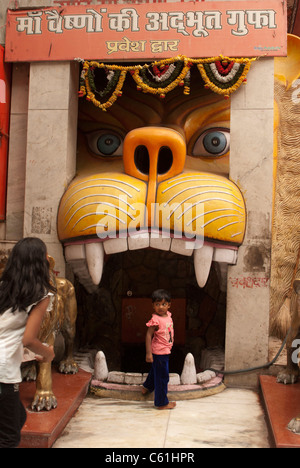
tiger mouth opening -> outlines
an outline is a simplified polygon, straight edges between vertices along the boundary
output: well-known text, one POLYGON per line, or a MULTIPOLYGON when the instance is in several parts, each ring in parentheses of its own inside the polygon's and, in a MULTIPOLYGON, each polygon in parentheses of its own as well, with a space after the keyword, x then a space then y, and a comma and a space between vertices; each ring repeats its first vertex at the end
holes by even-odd
POLYGON ((199 287, 203 288, 208 278, 212 262, 217 262, 222 276, 221 282, 224 282, 227 271, 227 266, 235 264, 237 260, 238 248, 231 246, 221 246, 207 241, 201 242, 197 239, 193 240, 173 238, 151 233, 145 231, 135 235, 127 237, 106 240, 102 242, 97 239, 79 241, 65 245, 65 255, 66 261, 71 267, 80 282, 90 294, 97 290, 102 278, 105 257, 111 255, 123 252, 149 248, 172 252, 184 256, 193 256, 195 274, 199 287))
POLYGON ((149 200, 151 189, 147 190, 147 183, 125 174, 108 173, 92 176, 78 180, 69 187, 62 200, 59 211, 59 236, 65 246, 65 257, 80 281, 89 292, 93 292, 101 281, 105 256, 128 251, 151 248, 175 253, 185 256, 193 256, 195 273, 198 285, 202 288, 206 284, 212 261, 218 262, 224 271, 224 264, 235 264, 237 259, 237 250, 244 237, 246 218, 244 199, 237 186, 224 177, 203 173, 181 173, 180 175, 159 183, 158 187, 153 187, 154 201, 149 200))
MULTIPOLYGON (((92 239, 71 244, 65 246, 65 256, 75 275, 86 291, 95 297, 94 302, 98 304, 100 291, 106 296, 104 289, 108 287, 106 275, 112 273, 111 267, 106 268, 106 263, 114 262, 113 256, 118 255, 117 263, 126 258, 125 263, 129 266, 130 257, 135 262, 141 255, 148 260, 139 274, 143 276, 147 274, 145 270, 149 265, 149 259, 165 265, 170 260, 172 265, 186 258, 185 265, 190 265, 189 278, 193 277, 193 263, 194 265, 194 282, 203 288, 208 280, 211 268, 215 269, 213 277, 218 272, 219 289, 225 293, 227 280, 227 268, 229 264, 234 264, 237 259, 238 250, 206 242, 200 247, 196 242, 180 239, 156 237, 151 237, 151 233, 144 232, 137 236, 120 239, 109 239, 103 242, 92 239), (101 286, 101 278, 104 282, 101 286)), ((126 303, 118 313, 118 323, 122 321, 122 325, 117 325, 117 330, 107 328, 102 338, 100 324, 97 328, 99 335, 92 347, 104 351, 108 359, 109 373, 108 380, 102 379, 109 384, 119 384, 140 385, 149 366, 145 362, 145 352, 144 337, 136 342, 126 341, 118 327, 124 330, 124 312, 126 308, 127 300, 123 299, 126 303), (111 344, 117 339, 113 337, 114 333, 120 334, 119 342, 115 344, 116 348, 111 344)), ((185 345, 178 339, 172 351, 171 372, 175 373, 172 378, 170 385, 180 385, 183 367, 185 345)), ((134 299, 140 297, 138 285, 133 284, 133 291, 126 291, 122 285, 122 293, 128 298, 128 302, 135 307, 134 299)), ((206 382, 214 377, 211 373, 207 373, 203 376, 197 376, 200 383, 206 382)), ((171 292, 173 297, 182 297, 177 290, 171 292)), ((184 287, 185 281, 181 279, 181 287, 184 287)), ((196 351, 195 358, 198 363, 199 357, 196 351)), ((125 270, 123 274, 128 275, 130 270, 125 270)), ((154 274, 151 269, 147 275, 154 274)), ((125 284, 130 284, 129 280, 125 280, 125 284)), ((197 363, 197 372, 201 371, 197 363)), ((144 317, 144 306, 141 304, 142 309, 144 317)), ((183 316, 186 321, 186 311, 183 316)))

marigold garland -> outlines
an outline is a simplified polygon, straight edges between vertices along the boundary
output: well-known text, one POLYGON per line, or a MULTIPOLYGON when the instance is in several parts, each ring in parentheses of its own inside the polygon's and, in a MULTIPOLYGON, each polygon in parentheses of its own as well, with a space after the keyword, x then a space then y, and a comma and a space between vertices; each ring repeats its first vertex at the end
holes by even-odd
POLYGON ((230 94, 237 90, 241 84, 246 82, 246 76, 251 66, 251 62, 244 64, 240 64, 239 68, 235 67, 236 63, 231 62, 231 69, 229 74, 223 80, 216 76, 219 71, 217 68, 217 61, 216 63, 206 64, 198 64, 197 66, 204 81, 206 87, 217 93, 222 95, 226 98, 228 98, 230 94))
POLYGON ((195 64, 201 75, 206 87, 226 98, 232 93, 238 89, 241 84, 246 82, 246 76, 250 69, 251 64, 255 59, 242 58, 238 59, 221 56, 203 59, 191 59, 184 56, 177 56, 177 57, 156 61, 150 64, 126 66, 106 64, 95 61, 83 61, 83 67, 80 82, 80 87, 79 96, 84 97, 105 112, 122 94, 122 89, 127 73, 129 71, 137 85, 137 89, 146 93, 157 94, 162 98, 168 93, 178 86, 184 86, 184 94, 190 94, 190 83, 191 67, 195 64), (102 69, 106 74, 107 84, 102 90, 98 90, 95 84, 95 70, 102 69), (101 99, 111 95, 106 101, 102 102, 96 98, 96 94, 101 99))
MULTIPOLYGON (((155 94, 159 94, 161 98, 164 98, 166 94, 172 90, 179 85, 183 85, 187 74, 189 72, 191 64, 186 61, 189 59, 180 60, 176 57, 176 58, 167 60, 167 64, 176 64, 174 72, 169 76, 165 82, 156 83, 155 81, 151 83, 147 78, 145 72, 147 69, 146 67, 141 70, 137 69, 132 73, 133 78, 137 84, 137 89, 147 93, 155 94)), ((152 68, 165 66, 165 61, 161 61, 159 62, 155 62, 152 64, 152 68)))

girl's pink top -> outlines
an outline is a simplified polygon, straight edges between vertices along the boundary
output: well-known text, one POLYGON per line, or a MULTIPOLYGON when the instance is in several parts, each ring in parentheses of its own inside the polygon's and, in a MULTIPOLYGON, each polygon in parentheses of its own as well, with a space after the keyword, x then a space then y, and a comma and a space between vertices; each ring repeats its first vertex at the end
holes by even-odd
POLYGON ((168 311, 166 317, 162 317, 153 313, 151 320, 146 324, 147 327, 156 326, 159 328, 154 332, 152 340, 152 353, 154 354, 161 355, 170 354, 173 345, 174 339, 174 330, 172 317, 170 312, 168 311))

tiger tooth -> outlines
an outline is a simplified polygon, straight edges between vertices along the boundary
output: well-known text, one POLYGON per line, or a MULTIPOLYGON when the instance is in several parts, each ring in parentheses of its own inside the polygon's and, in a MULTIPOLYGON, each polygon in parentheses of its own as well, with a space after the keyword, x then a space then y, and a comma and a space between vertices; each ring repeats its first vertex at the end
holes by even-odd
POLYGON ((86 258, 85 249, 85 245, 83 244, 77 244, 73 245, 70 245, 66 246, 64 251, 65 255, 65 260, 66 258, 67 263, 75 262, 76 261, 80 262, 84 262, 86 258))
POLYGON ((129 250, 134 250, 148 248, 150 245, 150 237, 148 232, 140 232, 142 233, 131 235, 129 235, 128 240, 128 244, 129 250))
POLYGON ((194 265, 195 273, 198 285, 202 288, 204 287, 208 278, 211 266, 214 250, 212 246, 205 245, 200 249, 194 249, 194 265))
POLYGON ((85 245, 86 253, 86 258, 90 275, 94 284, 94 285, 98 285, 101 280, 103 270, 104 258, 104 249, 102 243, 89 243, 85 245))
POLYGON ((197 379, 195 363, 194 356, 190 353, 188 353, 185 359, 183 368, 180 379, 182 385, 190 385, 195 384, 197 383, 197 379))
POLYGON ((89 271, 86 259, 86 253, 85 244, 76 244, 72 245, 66 246, 64 251, 66 262, 71 266, 73 273, 77 276, 79 281, 85 288, 89 293, 93 293, 98 287, 94 284, 89 271))
POLYGON ((151 248, 161 250, 168 251, 170 250, 171 242, 171 238, 169 237, 164 237, 161 233, 152 231, 154 232, 151 232, 150 241, 150 246, 151 248))
POLYGON ((177 239, 173 238, 171 244, 171 251, 180 255, 189 256, 193 254, 194 249, 192 248, 194 244, 193 242, 188 242, 182 239, 177 239))
POLYGON ((128 250, 128 247, 127 238, 115 238, 117 239, 112 239, 106 240, 103 244, 105 253, 108 255, 124 252, 128 250))
POLYGON ((94 370, 94 379, 101 381, 106 381, 108 376, 108 368, 106 359, 105 355, 103 351, 99 351, 96 355, 95 359, 94 370))
POLYGON ((237 260, 237 254, 238 254, 237 250, 229 249, 215 248, 214 250, 213 257, 213 261, 215 261, 221 263, 232 264, 236 264, 237 260))
POLYGON ((233 265, 237 263, 238 251, 233 249, 215 248, 214 250, 213 259, 216 263, 216 269, 219 281, 220 290, 223 292, 226 292, 227 286, 227 281, 228 265, 233 265))

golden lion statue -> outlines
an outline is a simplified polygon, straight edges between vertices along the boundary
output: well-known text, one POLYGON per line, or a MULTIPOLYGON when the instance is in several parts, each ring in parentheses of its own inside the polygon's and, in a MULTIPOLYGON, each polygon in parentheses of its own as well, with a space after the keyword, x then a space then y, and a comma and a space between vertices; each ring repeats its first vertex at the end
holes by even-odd
POLYGON ((287 368, 278 374, 278 381, 282 383, 293 383, 297 380, 299 372, 298 365, 292 362, 292 356, 294 351, 293 342, 299 333, 300 329, 299 284, 299 279, 300 239, 300 208, 299 204, 300 188, 299 182, 300 174, 300 136, 299 132, 300 118, 300 101, 299 97, 300 83, 300 37, 288 35, 288 57, 275 59, 275 98, 276 102, 275 113, 275 142, 274 157, 275 175, 273 231, 272 246, 271 285, 270 335, 283 339, 288 335, 287 344, 287 368))
MULTIPOLYGON (((277 378, 279 382, 288 383, 294 383, 297 379, 299 375, 299 348, 293 351, 292 345, 299 345, 300 341, 300 276, 296 278, 293 284, 295 294, 297 295, 296 306, 294 309, 294 313, 292 317, 291 324, 291 330, 288 351, 288 365, 286 369, 279 374, 277 378), (292 340, 295 340, 294 344, 292 340)), ((291 420, 288 425, 289 430, 295 433, 300 434, 300 414, 291 420)))

